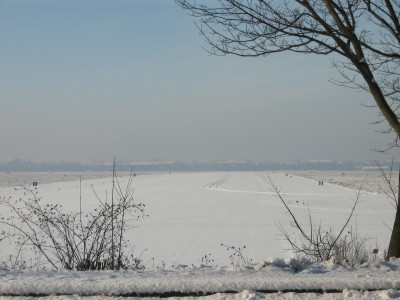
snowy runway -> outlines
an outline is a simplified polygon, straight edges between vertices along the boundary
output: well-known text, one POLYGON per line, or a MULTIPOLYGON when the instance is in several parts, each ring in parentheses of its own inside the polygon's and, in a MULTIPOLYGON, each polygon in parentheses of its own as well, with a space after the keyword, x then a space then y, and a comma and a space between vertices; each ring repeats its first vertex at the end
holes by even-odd
MULTIPOLYGON (((289 257, 294 255, 285 251, 287 247, 276 225, 280 223, 289 228, 289 216, 268 182, 268 175, 276 186, 280 188, 285 200, 297 215, 307 224, 307 215, 309 206, 314 223, 337 228, 345 221, 357 195, 357 191, 327 184, 321 186, 315 181, 282 173, 226 172, 205 172, 198 173, 146 174, 135 177, 133 184, 135 191, 134 197, 136 201, 144 203, 149 217, 135 223, 135 228, 128 234, 136 255, 142 254, 143 260, 149 265, 168 265, 191 264, 200 265, 202 256, 207 255, 213 260, 213 265, 230 265, 229 255, 222 244, 238 247, 245 246, 244 256, 257 262, 262 262, 270 257, 289 257)), ((391 225, 394 215, 394 211, 389 200, 381 195, 366 193, 361 196, 355 218, 359 234, 368 235, 371 247, 383 249, 387 246, 390 233, 385 224, 391 225)), ((77 210, 79 206, 79 181, 39 184, 39 191, 44 201, 62 204, 66 210, 77 210)), ((110 197, 111 185, 111 178, 103 178, 82 181, 83 210, 94 209, 98 202, 91 188, 104 200, 110 197)), ((19 192, 11 188, 1 188, 1 196, 20 197, 19 192)), ((0 245, 0 254, 4 257, 9 251, 8 245, 3 241, 0 245)), ((127 178, 120 178, 120 182, 123 186, 127 178)))
MULTIPOLYGON (((307 225, 307 216, 309 207, 314 223, 337 228, 345 221, 357 195, 357 191, 329 184, 319 185, 317 181, 279 173, 234 172, 230 173, 205 172, 200 173, 141 174, 134 178, 135 200, 146 204, 146 213, 149 217, 138 221, 128 237, 136 255, 140 255, 146 265, 146 271, 131 270, 118 272, 104 271, 85 272, 67 271, 12 272, 7 270, 0 270, 0 296, 5 299, 15 299, 10 295, 53 295, 48 299, 81 299, 78 295, 93 296, 87 299, 102 299, 106 296, 136 296, 197 295, 212 294, 209 299, 339 299, 348 298, 383 299, 400 297, 399 261, 388 262, 374 261, 356 268, 344 268, 332 262, 298 265, 299 261, 288 259, 294 255, 284 250, 287 246, 276 225, 281 224, 289 229, 289 215, 266 180, 268 175, 284 196, 285 201, 302 222, 307 225), (230 251, 220 244, 238 247, 246 246, 242 253, 248 259, 252 259, 255 264, 239 269, 230 266, 230 251), (207 262, 200 260, 207 254, 207 262), (313 294, 308 291, 318 292, 323 294, 313 294), (271 294, 276 291, 286 291, 271 294)), ((394 210, 389 200, 379 194, 363 193, 353 220, 359 235, 368 236, 371 249, 378 248, 381 254, 388 244, 390 232, 385 224, 393 224, 394 210)), ((45 202, 62 204, 66 211, 78 210, 81 193, 83 210, 95 209, 97 202, 93 189, 103 201, 110 200, 111 178, 83 180, 81 192, 79 181, 39 184, 39 192, 45 202)), ((25 197, 13 188, 0 188, 1 197, 25 197)), ((5 261, 12 250, 4 240, 0 245, 0 258, 5 261)), ((119 178, 121 185, 127 182, 127 178, 119 178)))

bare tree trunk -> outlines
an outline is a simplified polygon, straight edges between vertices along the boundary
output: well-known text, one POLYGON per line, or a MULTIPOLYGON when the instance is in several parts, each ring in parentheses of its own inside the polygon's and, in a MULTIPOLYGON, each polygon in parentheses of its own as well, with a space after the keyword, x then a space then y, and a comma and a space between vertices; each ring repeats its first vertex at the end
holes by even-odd
POLYGON ((387 256, 387 258, 394 257, 400 257, 400 207, 398 202, 400 198, 400 169, 399 172, 399 189, 398 193, 397 206, 395 219, 393 227, 389 246, 387 256))

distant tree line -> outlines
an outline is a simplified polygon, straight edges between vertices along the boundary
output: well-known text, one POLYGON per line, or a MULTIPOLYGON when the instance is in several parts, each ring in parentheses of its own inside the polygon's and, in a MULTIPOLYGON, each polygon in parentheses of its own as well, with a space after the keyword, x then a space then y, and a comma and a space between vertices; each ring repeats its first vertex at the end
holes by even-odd
MULTIPOLYGON (((150 163, 146 162, 131 163, 127 164, 122 163, 117 165, 120 172, 129 172, 133 166, 135 172, 172 172, 189 171, 193 172, 198 171, 298 171, 310 170, 331 171, 344 171, 377 170, 375 161, 363 161, 359 162, 355 161, 305 160, 293 162, 268 162, 246 161, 224 161, 202 162, 154 162, 150 163)), ((84 164, 77 162, 36 162, 21 160, 15 160, 0 164, 0 172, 112 172, 112 164, 98 163, 88 164, 84 164)), ((400 162, 394 163, 394 169, 400 168, 400 162)), ((388 162, 382 164, 383 166, 392 164, 388 162)))

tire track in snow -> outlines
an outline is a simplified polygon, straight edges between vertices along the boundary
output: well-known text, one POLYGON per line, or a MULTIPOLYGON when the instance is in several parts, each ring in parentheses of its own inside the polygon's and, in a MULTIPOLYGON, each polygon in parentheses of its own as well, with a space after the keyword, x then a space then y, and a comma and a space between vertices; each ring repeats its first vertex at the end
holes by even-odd
MULTIPOLYGON (((335 208, 316 206, 309 205, 304 202, 300 204, 289 203, 289 206, 295 208, 307 209, 309 208, 312 210, 320 210, 333 212, 334 211, 347 211, 351 210, 348 208, 335 208)), ((277 196, 275 192, 250 191, 244 190, 233 190, 229 189, 211 188, 206 188, 206 189, 218 192, 239 193, 257 194, 277 196)), ((339 196, 336 194, 328 194, 296 193, 284 193, 283 196, 311 196, 315 197, 324 196, 339 196)), ((356 211, 359 213, 366 213, 378 215, 392 213, 388 210, 384 211, 379 211, 363 209, 357 209, 356 211)))
MULTIPOLYGON (((230 177, 229 175, 225 175, 214 181, 212 182, 204 185, 203 188, 210 190, 222 192, 239 193, 257 194, 270 195, 276 195, 276 193, 274 192, 259 191, 245 190, 230 189, 224 188, 220 188, 220 186, 228 181, 230 177)), ((337 194, 327 193, 328 194, 314 193, 284 193, 284 195, 297 196, 337 196, 337 194)), ((262 179, 267 182, 267 181, 264 177, 259 174, 255 174, 258 176, 262 179)))
MULTIPOLYGON (((210 187, 206 186, 205 187, 206 189, 221 192, 240 193, 256 194, 271 195, 276 195, 276 193, 275 192, 255 191, 243 190, 225 189, 210 187)), ((325 194, 317 193, 319 194, 313 193, 285 193, 282 195, 301 196, 337 196, 337 194, 325 194)))
MULTIPOLYGON (((268 191, 262 191, 240 190, 234 189, 220 188, 220 186, 228 181, 230 176, 226 174, 217 180, 202 186, 207 190, 226 193, 241 193, 250 194, 267 195, 276 196, 276 192, 268 191)), ((298 202, 294 203, 289 203, 290 206, 294 208, 317 210, 329 211, 332 212, 337 211, 341 211, 345 212, 349 211, 349 208, 335 208, 316 206, 311 206, 303 201, 302 203, 298 202)), ((318 197, 337 197, 338 195, 334 193, 303 193, 287 192, 282 195, 285 196, 295 196, 318 197)), ((359 213, 378 214, 386 214, 391 212, 389 211, 379 211, 364 209, 358 209, 357 212, 359 213)), ((261 174, 256 174, 265 181, 268 181, 261 174)))
POLYGON ((219 188, 219 186, 228 181, 230 176, 229 175, 225 175, 223 176, 217 180, 207 184, 203 186, 206 189, 214 189, 219 188))

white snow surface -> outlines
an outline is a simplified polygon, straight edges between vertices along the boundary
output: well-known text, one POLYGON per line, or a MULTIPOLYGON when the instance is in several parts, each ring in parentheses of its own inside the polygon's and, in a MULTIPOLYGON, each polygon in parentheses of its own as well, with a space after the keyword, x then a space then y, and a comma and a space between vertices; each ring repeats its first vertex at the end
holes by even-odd
POLYGON ((400 280, 399 261, 385 262, 375 262, 354 268, 350 267, 344 268, 332 262, 308 264, 301 270, 296 272, 290 264, 283 263, 279 260, 270 260, 268 264, 245 268, 241 270, 234 270, 230 268, 199 268, 183 266, 168 270, 136 271, 131 270, 118 272, 108 271, 79 272, 73 271, 22 271, 18 272, 0 271, 0 293, 4 299, 13 295, 23 296, 44 295, 63 295, 58 298, 71 298, 79 296, 144 296, 148 297, 166 294, 173 295, 179 293, 192 295, 196 294, 215 293, 207 298, 214 299, 260 299, 275 297, 270 299, 311 299, 318 298, 331 299, 352 298, 379 299, 400 298, 400 280), (295 290, 325 291, 325 293, 299 293, 295 290), (231 294, 236 291, 240 294, 231 294))
MULTIPOLYGON (((288 247, 276 226, 280 223, 289 229, 290 218, 268 183, 268 176, 281 190, 286 201, 306 225, 309 206, 314 223, 337 228, 345 221, 357 194, 356 190, 326 183, 322 187, 317 181, 284 173, 223 172, 204 172, 198 173, 149 174, 134 177, 135 201, 144 203, 149 217, 138 221, 128 237, 137 255, 141 254, 146 266, 146 270, 78 272, 74 271, 22 271, 0 270, 0 294, 5 300, 11 295, 27 296, 40 295, 54 295, 47 298, 78 298, 83 295, 96 299, 108 296, 154 296, 167 293, 180 293, 192 295, 214 293, 206 299, 340 299, 344 298, 377 299, 387 299, 400 298, 400 260, 385 262, 380 259, 391 235, 387 225, 392 226, 395 211, 390 201, 380 194, 371 192, 363 192, 352 225, 356 226, 359 235, 368 237, 369 247, 379 249, 378 258, 360 266, 341 266, 334 262, 317 263, 301 262, 293 258, 294 254, 284 250, 288 247), (246 246, 242 254, 253 261, 250 265, 237 268, 230 265, 229 252, 221 244, 239 247, 246 246), (299 290, 332 291, 337 293, 295 293, 299 290), (200 260, 205 255, 209 257, 207 265, 200 260), (282 291, 271 294, 265 291, 282 291), (225 292, 239 292, 234 294, 225 292)), ((79 181, 59 182, 43 184, 39 182, 39 191, 44 201, 62 204, 65 210, 76 210, 79 206, 79 181)), ((100 196, 110 195, 111 178, 82 180, 83 210, 94 209, 97 200, 92 191, 92 186, 100 196)), ((0 196, 22 197, 21 192, 11 187, 0 188, 0 196)), ((4 262, 13 249, 3 240, 0 244, 0 257, 4 262)), ((122 186, 127 178, 119 178, 122 186)))

